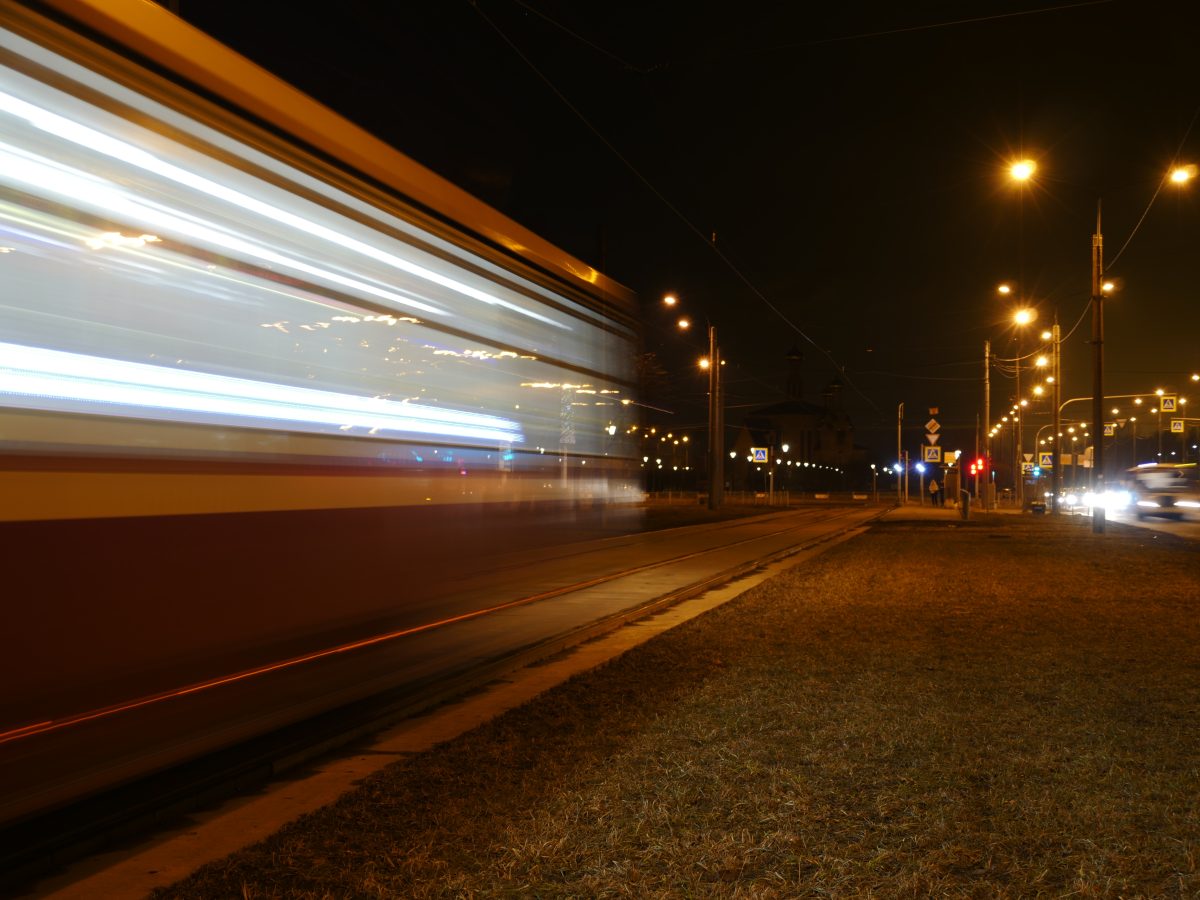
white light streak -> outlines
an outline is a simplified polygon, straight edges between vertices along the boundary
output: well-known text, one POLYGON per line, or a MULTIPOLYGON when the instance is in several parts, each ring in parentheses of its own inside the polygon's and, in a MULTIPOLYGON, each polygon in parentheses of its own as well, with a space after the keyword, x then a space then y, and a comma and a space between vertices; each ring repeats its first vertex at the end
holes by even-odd
POLYGON ((223 417, 229 424, 252 425, 270 422, 330 427, 342 430, 361 428, 391 435, 427 435, 501 443, 522 443, 524 439, 518 423, 496 416, 330 392, 24 346, 0 342, 0 400, 23 408, 122 415, 131 407, 147 418, 223 417))
POLYGON ((137 167, 230 204, 365 256, 488 305, 496 305, 560 329, 570 330, 569 326, 408 260, 250 196, 160 159, 135 146, 0 91, 0 110, 25 120, 38 129, 80 146, 137 167))

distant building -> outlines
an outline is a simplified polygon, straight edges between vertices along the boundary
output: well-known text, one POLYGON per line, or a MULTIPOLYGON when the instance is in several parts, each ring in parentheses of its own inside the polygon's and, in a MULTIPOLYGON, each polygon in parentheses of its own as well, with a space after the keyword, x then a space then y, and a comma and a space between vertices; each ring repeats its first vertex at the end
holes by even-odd
POLYGON ((841 392, 845 384, 836 375, 823 389, 820 405, 804 400, 803 355, 795 346, 787 354, 786 400, 753 410, 744 417, 740 431, 728 451, 732 457, 726 460, 727 481, 733 490, 760 490, 766 488, 765 468, 748 461, 752 447, 764 447, 769 449, 770 465, 775 469, 776 489, 809 490, 837 489, 851 486, 845 477, 852 469, 865 467, 866 452, 854 445, 854 425, 842 406, 841 392))

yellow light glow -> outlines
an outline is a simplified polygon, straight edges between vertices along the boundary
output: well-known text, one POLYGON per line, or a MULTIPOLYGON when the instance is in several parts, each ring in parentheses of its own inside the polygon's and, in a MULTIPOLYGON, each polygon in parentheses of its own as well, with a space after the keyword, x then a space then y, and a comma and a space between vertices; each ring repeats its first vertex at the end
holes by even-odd
POLYGON ((1039 385, 1034 387, 1033 392, 1036 396, 1041 396, 1044 394, 1044 390, 1042 386, 1039 385))
POLYGON ((1051 340, 1053 336, 1052 332, 1048 331, 1043 331, 1040 336, 1041 339, 1047 341, 1051 340))
POLYGON ((1115 288, 1115 284, 1111 281, 1103 282, 1102 288, 1102 292, 1107 293, 1111 293, 1115 288))
POLYGON ((1012 290, 1011 286, 1005 283, 1001 283, 997 288, 997 292, 1002 295, 1006 295, 1010 294, 1012 290))
POLYGON ((1027 159, 1023 159, 1012 164, 1010 168, 1010 175, 1014 180, 1023 182, 1029 180, 1036 171, 1037 166, 1034 161, 1027 159))
POLYGON ((710 366, 710 362, 708 358, 701 358, 699 361, 699 367, 704 370, 708 370, 710 366))
POLYGON ((1029 308, 1024 308, 1016 311, 1013 316, 1013 319, 1016 324, 1021 326, 1031 323, 1036 317, 1036 310, 1029 308))
POLYGON ((1170 180, 1177 184, 1182 184, 1188 182, 1197 175, 1197 166, 1194 164, 1188 164, 1183 166, 1179 166, 1173 169, 1170 175, 1170 180))
POLYGON ((677 321, 677 325, 680 330, 686 330, 690 328, 691 324, 690 320, 687 317, 681 318, 677 321))
POLYGON ((676 297, 671 294, 666 294, 663 299, 663 304, 668 307, 672 307, 676 305, 678 301, 676 297))
POLYGON ((1042 355, 1037 357, 1034 362, 1035 366, 1040 368, 1045 367, 1049 365, 1049 360, 1046 356, 1042 355))

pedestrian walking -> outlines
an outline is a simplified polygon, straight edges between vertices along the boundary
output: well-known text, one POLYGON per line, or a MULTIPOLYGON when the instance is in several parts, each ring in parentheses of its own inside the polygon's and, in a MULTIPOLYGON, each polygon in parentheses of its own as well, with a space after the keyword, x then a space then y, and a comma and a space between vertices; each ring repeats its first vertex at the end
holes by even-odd
POLYGON ((936 479, 931 479, 929 486, 929 490, 931 497, 931 506, 936 507, 940 505, 940 487, 936 479))

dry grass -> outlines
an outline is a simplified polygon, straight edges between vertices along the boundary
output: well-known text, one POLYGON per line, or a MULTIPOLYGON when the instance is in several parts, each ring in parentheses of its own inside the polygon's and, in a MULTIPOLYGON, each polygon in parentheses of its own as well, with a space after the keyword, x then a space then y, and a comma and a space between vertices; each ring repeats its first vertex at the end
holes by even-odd
POLYGON ((241 854, 207 867, 158 897, 927 897, 1200 897, 1196 857, 1200 844, 1200 625, 1200 553, 1196 546, 1117 531, 1099 538, 1074 523, 1008 518, 1000 525, 985 519, 955 529, 943 523, 884 525, 470 734, 380 774, 351 795, 241 854))

